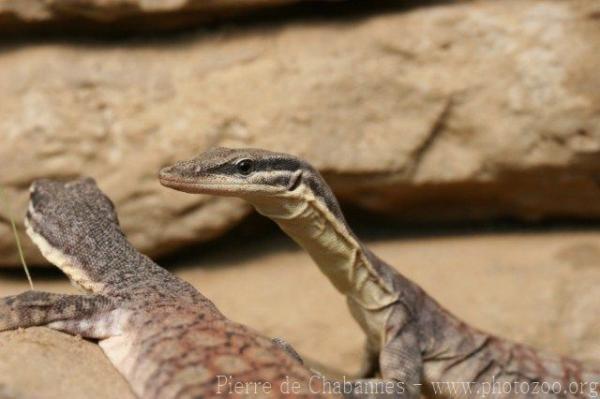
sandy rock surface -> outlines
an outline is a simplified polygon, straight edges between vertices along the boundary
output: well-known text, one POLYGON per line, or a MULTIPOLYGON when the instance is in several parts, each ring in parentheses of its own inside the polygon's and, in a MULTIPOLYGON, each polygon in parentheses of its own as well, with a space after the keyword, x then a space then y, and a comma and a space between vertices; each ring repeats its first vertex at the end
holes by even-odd
MULTIPOLYGON (((374 251, 420 284, 451 311, 474 325, 499 335, 588 361, 600 361, 600 318, 597 311, 600 295, 597 284, 600 279, 600 232, 525 233, 445 236, 434 238, 379 239, 369 242, 374 251)), ((304 253, 296 249, 288 240, 270 235, 238 241, 236 251, 227 250, 233 243, 225 241, 201 252, 189 253, 183 259, 162 262, 210 297, 227 316, 254 327, 267 335, 284 337, 310 362, 333 375, 352 374, 358 370, 363 335, 349 314, 344 301, 304 253)), ((89 388, 91 394, 85 397, 127 398, 130 392, 94 344, 40 328, 0 334, 0 394, 13 393, 13 397, 38 398, 83 397, 77 395, 89 388)), ((4 295, 17 293, 27 288, 23 278, 16 273, 0 274, 0 292, 4 295)), ((72 290, 64 280, 37 277, 33 273, 38 289, 63 292, 72 290)))
POLYGON ((135 399, 127 383, 109 362, 97 344, 44 328, 37 327, 24 330, 0 333, 0 399, 63 399, 67 398, 78 399, 106 399, 110 398, 121 399, 135 399))
MULTIPOLYGON (((600 219, 600 74, 600 26, 595 18, 600 8, 598 1, 508 0, 432 6, 359 18, 324 21, 298 20, 185 35, 161 40, 96 43, 39 42, 5 48, 0 54, 0 178, 19 221, 25 213, 27 188, 33 179, 43 177, 65 178, 91 174, 117 204, 125 231, 138 248, 155 256, 197 241, 212 239, 228 230, 247 214, 248 207, 235 200, 186 195, 160 187, 156 178, 158 168, 216 145, 251 146, 291 152, 307 159, 323 171, 340 197, 347 202, 409 220, 564 217, 600 219)), ((4 212, 0 216, 0 265, 14 266, 18 261, 4 212)), ((32 262, 42 261, 28 245, 27 251, 32 262)))

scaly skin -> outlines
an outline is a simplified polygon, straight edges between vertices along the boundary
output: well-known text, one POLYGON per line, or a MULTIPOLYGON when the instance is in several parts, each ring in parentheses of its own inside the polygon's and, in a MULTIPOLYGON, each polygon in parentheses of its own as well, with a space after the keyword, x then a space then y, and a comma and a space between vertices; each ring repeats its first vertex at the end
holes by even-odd
POLYGON ((160 181, 164 186, 187 192, 240 197, 252 204, 258 212, 272 219, 291 237, 308 252, 338 290, 346 296, 351 312, 367 335, 367 353, 364 371, 367 376, 379 371, 384 379, 405 382, 408 396, 417 398, 421 392, 432 397, 538 397, 548 398, 571 397, 597 397, 600 393, 600 372, 586 368, 578 361, 538 352, 529 347, 504 340, 472 328, 448 312, 418 286, 372 253, 351 231, 331 190, 318 172, 306 162, 290 155, 257 149, 238 149, 214 148, 191 160, 179 162, 160 171, 160 181), (470 382, 470 385, 458 384, 443 384, 447 382, 470 382))
POLYGON ((230 392, 228 383, 242 383, 241 393, 264 393, 265 383, 271 384, 270 397, 285 397, 279 385, 286 381, 299 381, 303 388, 298 397, 321 397, 321 382, 284 343, 275 342, 242 325, 226 319, 213 303, 188 284, 159 266, 133 248, 121 231, 112 203, 98 188, 90 178, 66 183, 41 180, 32 184, 30 204, 26 219, 27 231, 47 259, 61 269, 75 285, 87 291, 88 295, 67 295, 33 291, 0 299, 0 331, 17 328, 42 325, 65 332, 99 340, 99 344, 110 360, 129 382, 134 392, 141 398, 201 398, 222 397, 230 392))

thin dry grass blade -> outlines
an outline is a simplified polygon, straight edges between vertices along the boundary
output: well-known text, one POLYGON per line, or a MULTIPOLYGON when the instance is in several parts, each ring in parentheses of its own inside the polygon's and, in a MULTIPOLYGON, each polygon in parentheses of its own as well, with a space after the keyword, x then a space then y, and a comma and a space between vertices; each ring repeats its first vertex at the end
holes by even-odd
POLYGON ((2 188, 0 185, 0 200, 11 223, 12 228, 21 262, 23 267, 30 286, 33 291, 34 285, 27 265, 25 259, 24 254, 21 243, 18 233, 15 221, 13 217, 12 213, 5 196, 2 188))

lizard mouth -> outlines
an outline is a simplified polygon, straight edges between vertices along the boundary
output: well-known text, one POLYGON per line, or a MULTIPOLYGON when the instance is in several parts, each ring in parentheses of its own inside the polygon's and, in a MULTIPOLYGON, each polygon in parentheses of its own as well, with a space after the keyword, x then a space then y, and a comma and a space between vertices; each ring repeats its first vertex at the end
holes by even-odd
POLYGON ((158 179, 163 186, 184 192, 190 193, 213 194, 225 194, 233 191, 233 188, 239 186, 237 183, 221 183, 204 181, 200 181, 195 179, 189 178, 188 179, 179 177, 168 176, 161 174, 158 179))
POLYGON ((263 195, 277 195, 288 191, 278 187, 270 187, 260 184, 255 184, 244 182, 230 182, 212 181, 208 177, 204 179, 198 178, 186 178, 166 176, 161 173, 159 180, 163 186, 184 192, 195 194, 204 194, 237 197, 245 197, 250 198, 263 195))
POLYGON ((192 176, 179 173, 173 171, 173 167, 167 167, 160 170, 159 175, 159 181, 163 186, 184 192, 196 194, 205 194, 248 198, 265 195, 278 195, 288 191, 285 187, 275 185, 263 184, 249 181, 245 178, 208 173, 192 176))
POLYGON ((163 175, 161 171, 159 178, 160 184, 166 187, 175 189, 175 190, 193 193, 197 193, 198 184, 190 179, 191 180, 186 180, 163 175))

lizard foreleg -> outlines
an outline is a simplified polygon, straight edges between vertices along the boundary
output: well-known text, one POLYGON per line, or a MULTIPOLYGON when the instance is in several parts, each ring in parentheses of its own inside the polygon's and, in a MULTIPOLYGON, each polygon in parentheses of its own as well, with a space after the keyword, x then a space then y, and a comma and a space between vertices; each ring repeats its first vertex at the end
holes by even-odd
POLYGON ((69 295, 35 291, 28 291, 21 294, 0 299, 0 331, 8 330, 22 327, 45 326, 75 335, 80 335, 84 337, 101 339, 106 337, 112 327, 109 323, 97 323, 98 319, 109 318, 115 306, 112 300, 102 295, 97 294, 87 295, 69 295))

